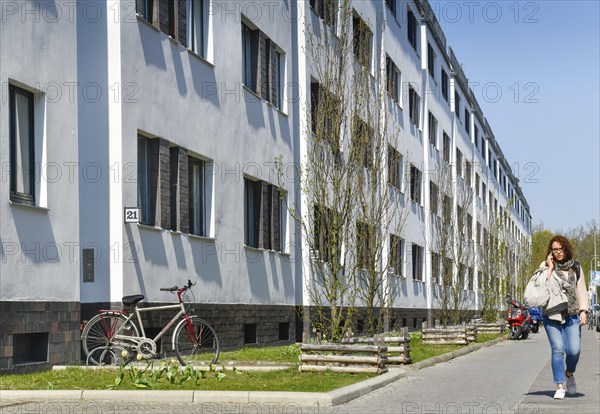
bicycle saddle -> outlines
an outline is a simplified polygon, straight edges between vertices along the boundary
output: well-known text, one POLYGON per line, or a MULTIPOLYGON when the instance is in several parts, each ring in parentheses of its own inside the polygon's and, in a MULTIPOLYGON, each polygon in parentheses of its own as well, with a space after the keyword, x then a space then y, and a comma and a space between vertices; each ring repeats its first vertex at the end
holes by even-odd
POLYGON ((122 299, 122 303, 126 306, 131 306, 140 301, 144 299, 144 295, 138 294, 139 295, 134 295, 124 296, 122 299))

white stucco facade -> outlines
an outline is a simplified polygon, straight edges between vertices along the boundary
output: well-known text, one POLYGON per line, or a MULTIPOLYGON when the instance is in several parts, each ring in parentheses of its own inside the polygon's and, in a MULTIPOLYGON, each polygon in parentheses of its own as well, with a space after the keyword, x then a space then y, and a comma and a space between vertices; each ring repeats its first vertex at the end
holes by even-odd
MULTIPOLYGON (((290 205, 305 206, 295 172, 306 156, 312 72, 306 52, 306 27, 321 20, 309 0, 272 2, 217 1, 185 2, 172 15, 188 17, 161 24, 161 1, 155 0, 153 13, 136 9, 136 0, 106 1, 55 2, 53 7, 29 0, 3 8, 0 30, 0 81, 3 87, 0 117, 0 158, 3 178, 0 182, 0 297, 3 302, 76 302, 89 308, 118 303, 123 295, 142 293, 148 302, 169 302, 174 297, 158 288, 196 281, 195 300, 203 304, 294 307, 310 305, 307 294, 306 247, 299 227, 285 208, 275 206, 278 193, 290 205), (9 91, 16 88, 33 94, 33 154, 36 168, 31 204, 12 196, 10 147, 14 131, 9 91), (202 231, 189 231, 187 204, 191 196, 188 180, 192 161, 202 169, 202 231), (140 180, 147 179, 154 204, 145 223, 125 223, 124 208, 142 208, 140 180), (155 170, 142 171, 140 145, 158 146, 155 170), (248 207, 249 187, 262 185, 261 213, 248 207), (259 216, 261 235, 251 242, 248 214, 259 216), (270 236, 264 231, 265 188, 269 191, 270 236), (254 47, 270 56, 252 70, 254 47), (83 249, 93 249, 93 271, 82 260, 83 249), (286 172, 282 181, 273 167, 277 158, 286 172), (248 84, 248 77, 268 79, 259 86, 248 84), (192 26, 194 7, 203 6, 192 26), (263 238, 271 238, 269 248, 263 238)), ((531 217, 528 204, 500 149, 502 136, 496 140, 470 89, 457 78, 461 74, 429 16, 427 2, 393 1, 393 8, 383 1, 352 1, 353 11, 369 24, 374 34, 373 73, 377 82, 382 58, 389 56, 398 67, 400 96, 390 115, 398 132, 395 147, 403 155, 405 175, 412 164, 422 172, 420 202, 409 202, 402 238, 405 243, 401 283, 391 305, 398 309, 426 310, 432 308, 429 175, 443 156, 442 136, 449 135, 451 164, 455 162, 456 148, 473 164, 472 186, 475 174, 486 178, 485 197, 489 194, 503 207, 513 198, 508 226, 515 242, 528 244, 531 237, 531 217), (423 280, 412 279, 413 258, 410 253, 412 244, 422 247, 423 280), (408 86, 420 96, 418 123, 409 118, 408 86), (417 20, 415 46, 408 40, 406 14, 410 10, 417 20), (437 119, 437 143, 429 143, 428 113, 437 119), (441 70, 447 72, 449 97, 441 96, 441 70), (436 56, 433 76, 428 71, 429 44, 436 56), (462 98, 459 111, 454 106, 455 92, 462 98)), ((473 228, 486 225, 491 203, 477 198, 472 206, 473 228)))

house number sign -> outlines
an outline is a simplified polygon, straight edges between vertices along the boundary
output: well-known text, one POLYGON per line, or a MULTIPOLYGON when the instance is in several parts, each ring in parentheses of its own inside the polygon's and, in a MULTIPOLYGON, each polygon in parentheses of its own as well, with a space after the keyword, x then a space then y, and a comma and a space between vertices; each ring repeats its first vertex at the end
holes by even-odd
POLYGON ((140 220, 140 208, 136 207, 125 207, 124 209, 124 213, 125 223, 138 223, 140 220))

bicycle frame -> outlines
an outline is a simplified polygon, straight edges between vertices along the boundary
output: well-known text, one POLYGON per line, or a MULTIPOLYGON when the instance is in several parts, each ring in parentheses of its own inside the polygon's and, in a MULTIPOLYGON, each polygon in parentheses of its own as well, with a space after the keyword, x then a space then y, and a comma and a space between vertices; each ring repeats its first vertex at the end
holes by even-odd
MULTIPOLYGON (((144 308, 139 308, 135 305, 133 312, 126 316, 126 322, 117 331, 113 337, 116 340, 126 341, 138 343, 142 339, 152 339, 152 341, 156 343, 171 327, 183 317, 186 321, 189 327, 191 327, 191 323, 183 302, 172 305, 167 305, 144 308), (168 310, 171 309, 179 309, 179 311, 163 328, 154 338, 147 338, 141 316, 142 312, 149 312, 161 310, 168 310), (130 322, 133 318, 135 314, 141 334, 141 336, 136 337, 128 335, 119 335, 120 330, 124 328, 128 322, 130 322)), ((125 317, 126 312, 123 310, 119 312, 125 317)), ((191 328, 195 340, 198 339, 191 328)), ((174 347, 174 341, 173 343, 173 349, 174 347)))

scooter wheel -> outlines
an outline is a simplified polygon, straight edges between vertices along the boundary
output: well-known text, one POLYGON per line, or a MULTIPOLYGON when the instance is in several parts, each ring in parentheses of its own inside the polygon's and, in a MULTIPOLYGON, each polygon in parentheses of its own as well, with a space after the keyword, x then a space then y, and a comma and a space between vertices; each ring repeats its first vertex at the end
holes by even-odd
POLYGON ((532 328, 532 332, 534 333, 538 333, 539 329, 539 326, 535 325, 537 326, 533 326, 532 328))
POLYGON ((510 339, 514 340, 518 340, 521 335, 522 331, 522 327, 520 326, 513 326, 511 327, 510 328, 510 339))

